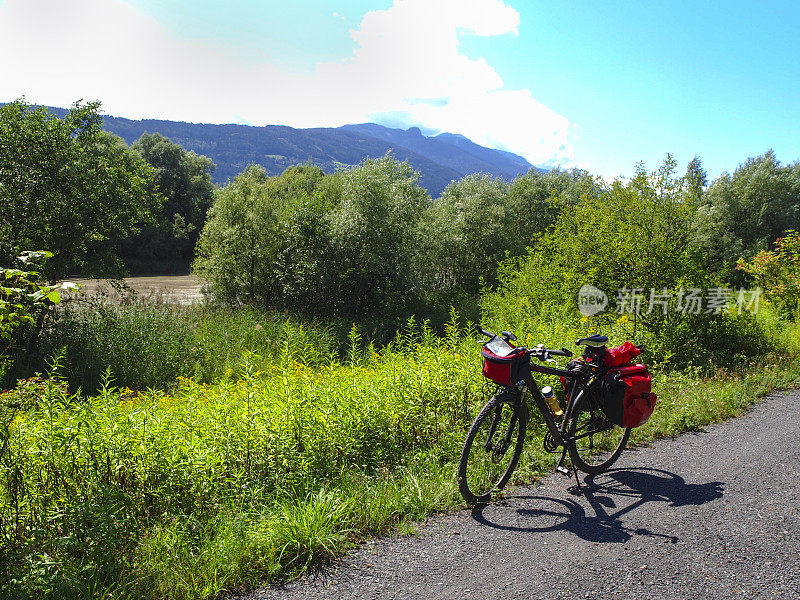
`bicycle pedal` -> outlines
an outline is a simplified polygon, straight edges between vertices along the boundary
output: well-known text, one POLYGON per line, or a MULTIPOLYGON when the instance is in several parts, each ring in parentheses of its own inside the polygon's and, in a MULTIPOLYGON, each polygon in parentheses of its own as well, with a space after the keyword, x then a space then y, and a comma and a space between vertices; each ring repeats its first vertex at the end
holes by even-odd
POLYGON ((556 471, 563 475, 568 476, 572 475, 571 474, 569 470, 570 469, 568 469, 562 465, 558 465, 556 468, 556 471))

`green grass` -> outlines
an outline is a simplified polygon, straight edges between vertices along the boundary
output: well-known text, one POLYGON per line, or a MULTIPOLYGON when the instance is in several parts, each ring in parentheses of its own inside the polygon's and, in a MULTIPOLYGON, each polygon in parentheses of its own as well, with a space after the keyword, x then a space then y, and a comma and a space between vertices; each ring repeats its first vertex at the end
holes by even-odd
MULTIPOLYGON (((486 398, 477 342, 455 324, 441 337, 413 324, 398 334, 393 344, 381 350, 361 343, 355 330, 342 358, 316 351, 317 343, 300 325, 283 323, 271 331, 264 357, 244 351, 234 342, 224 371, 214 383, 181 376, 168 392, 104 385, 94 395, 72 394, 54 379, 34 379, 0 401, 0 596, 15 598, 205 598, 271 581, 290 579, 369 536, 413 529, 413 523, 429 514, 462 505, 453 472, 467 426, 486 398)), ((657 374, 654 387, 661 401, 651 421, 634 433, 634 445, 737 415, 768 391, 800 382, 800 363, 794 355, 773 355, 733 371, 700 369, 657 374)), ((528 482, 552 470, 556 457, 541 450, 542 427, 534 408, 525 450, 514 482, 528 482)), ((547 338, 543 328, 520 337, 559 347, 575 336, 569 325, 553 328, 547 338)), ((232 331, 254 330, 252 312, 229 316, 232 331)), ((774 344, 797 348, 797 328, 784 326, 774 344)), ((223 331, 218 325, 208 325, 210 333, 223 331)))
POLYGON ((210 305, 184 306, 150 301, 135 296, 125 302, 99 301, 93 304, 82 303, 70 305, 56 312, 37 342, 25 344, 27 349, 17 351, 10 370, 0 382, 9 387, 15 381, 45 370, 47 361, 54 355, 63 352, 61 373, 69 381, 72 391, 80 388, 87 394, 95 394, 102 385, 104 373, 109 369, 117 385, 137 389, 163 389, 173 387, 177 377, 191 377, 197 381, 210 383, 240 368, 242 353, 253 352, 262 367, 278 362, 284 357, 310 365, 324 364, 337 356, 344 337, 330 326, 316 323, 300 323, 287 316, 248 307, 232 308, 210 305))

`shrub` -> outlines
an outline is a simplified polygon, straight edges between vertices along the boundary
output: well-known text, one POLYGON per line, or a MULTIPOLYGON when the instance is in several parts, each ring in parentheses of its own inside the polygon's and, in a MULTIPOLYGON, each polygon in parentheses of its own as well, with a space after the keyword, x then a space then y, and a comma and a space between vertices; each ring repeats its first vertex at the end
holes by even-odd
POLYGON ((749 262, 740 257, 737 263, 737 268, 754 277, 755 281, 764 291, 766 297, 775 303, 785 316, 792 318, 800 317, 800 233, 791 230, 786 232, 785 236, 777 239, 774 251, 762 251, 749 262))

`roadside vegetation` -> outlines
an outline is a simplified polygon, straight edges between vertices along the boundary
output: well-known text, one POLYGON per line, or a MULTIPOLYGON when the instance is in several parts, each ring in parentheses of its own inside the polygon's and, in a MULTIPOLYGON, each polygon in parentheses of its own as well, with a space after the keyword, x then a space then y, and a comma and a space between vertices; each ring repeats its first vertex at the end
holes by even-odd
MULTIPOLYGON (((521 344, 574 349, 574 339, 595 332, 646 344, 641 360, 651 366, 659 405, 649 423, 634 431, 634 445, 738 415, 765 393, 800 383, 800 350, 797 213, 800 202, 800 164, 782 166, 770 151, 709 183, 697 158, 682 173, 669 155, 655 172, 641 167, 632 181, 608 183, 583 171, 524 174, 510 183, 477 174, 455 182, 432 201, 409 165, 386 155, 330 175, 304 164, 272 178, 253 165, 219 190, 205 185, 210 163, 155 135, 128 150, 100 134, 94 106, 79 107, 65 126, 21 101, 0 109, 0 203, 0 308, 0 421, 0 598, 204 598, 294 576, 372 535, 411 531, 426 515, 462 505, 454 474, 464 432, 492 389, 483 378, 474 322, 516 332, 521 344), (210 296, 202 305, 176 306, 124 293, 121 299, 70 297, 54 281, 78 268, 105 275, 130 263, 190 258, 194 247, 194 269, 209 281, 210 296), (58 202, 112 202, 96 212, 113 211, 116 185, 140 203, 110 229, 88 220, 73 232, 78 244, 36 210, 58 214, 58 202), (110 181, 107 195, 94 196, 81 177, 63 179, 37 162, 49 160, 42 146, 18 141, 48 139, 53 153, 85 143, 58 158, 63 169, 87 168, 110 181), (583 285, 592 285, 609 299, 606 310, 593 315, 579 313, 577 299, 583 285), (108 150, 126 174, 90 160, 108 150), (130 224, 137 237, 120 240, 130 224), (53 256, 23 250, 52 249, 53 256)), ((526 448, 514 482, 529 482, 551 470, 557 458, 541 450, 542 427, 534 407, 526 448)))

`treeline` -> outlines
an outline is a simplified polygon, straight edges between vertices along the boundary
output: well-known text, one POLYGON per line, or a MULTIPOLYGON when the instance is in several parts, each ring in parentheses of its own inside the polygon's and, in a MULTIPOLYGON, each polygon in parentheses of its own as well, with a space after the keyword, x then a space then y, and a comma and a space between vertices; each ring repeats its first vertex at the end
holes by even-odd
POLYGON ((550 197, 579 197, 581 188, 592 186, 591 178, 585 173, 552 172, 543 176, 533 171, 509 184, 485 175, 471 175, 449 185, 435 202, 418 183, 418 174, 406 163, 387 156, 366 160, 354 168, 327 175, 313 165, 293 166, 277 177, 267 177, 260 167, 251 167, 218 192, 198 244, 195 270, 209 282, 215 298, 300 312, 314 316, 352 319, 372 315, 391 320, 415 313, 430 317, 437 308, 445 317, 451 304, 475 316, 476 297, 482 286, 495 284, 498 263, 507 257, 521 255, 535 235, 547 228, 555 213, 550 197))
POLYGON ((698 157, 681 170, 670 156, 652 173, 641 166, 632 180, 609 183, 583 170, 526 173, 509 182, 478 173, 453 182, 434 200, 419 184, 419 173, 389 154, 328 175, 312 164, 289 167, 281 176, 268 177, 262 168, 253 165, 219 189, 209 180, 214 164, 156 134, 146 134, 130 147, 101 129, 98 103, 78 104, 61 120, 20 100, 0 109, 0 261, 8 266, 23 249, 51 249, 56 256, 45 266, 50 280, 76 274, 104 276, 135 272, 193 269, 208 281, 214 298, 225 303, 257 305, 322 318, 394 325, 411 313, 443 324, 452 305, 468 318, 477 318, 479 293, 486 289, 516 290, 525 282, 527 310, 545 310, 548 306, 576 313, 575 295, 582 284, 591 282, 613 298, 618 288, 673 288, 680 285, 741 286, 753 280, 736 262, 749 261, 797 225, 800 202, 800 164, 782 165, 772 151, 746 161, 710 183, 698 157))
MULTIPOLYGON (((737 264, 738 259, 750 260, 796 226, 800 201, 800 164, 782 166, 772 151, 743 163, 731 174, 725 173, 710 185, 699 159, 693 159, 682 173, 670 155, 653 173, 641 166, 632 180, 609 183, 584 171, 531 172, 508 183, 485 175, 472 175, 451 183, 435 201, 417 184, 417 174, 406 164, 386 156, 328 176, 312 165, 292 167, 279 177, 266 177, 263 171, 253 166, 219 191, 198 244, 195 269, 209 281, 216 298, 328 317, 378 315, 383 319, 412 314, 435 318, 455 305, 463 315, 478 317, 477 302, 481 290, 500 288, 503 294, 525 287, 524 307, 504 301, 511 310, 525 315, 553 309, 560 314, 577 314, 576 294, 584 283, 603 289, 613 301, 620 289, 735 288, 753 281, 737 264)), ((641 318, 662 331, 668 322, 657 324, 655 316, 641 318)))

